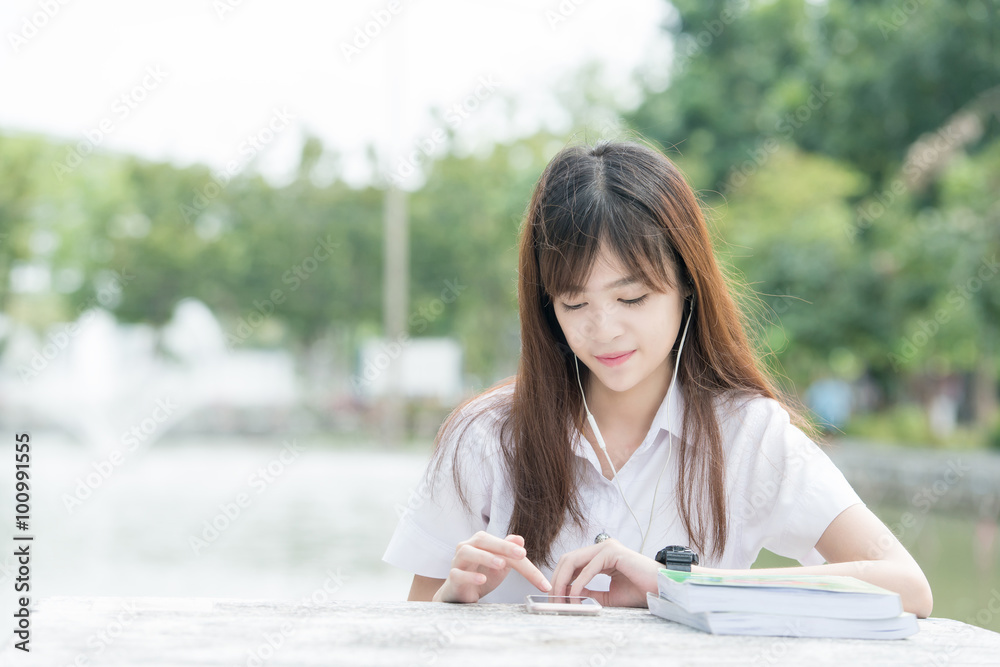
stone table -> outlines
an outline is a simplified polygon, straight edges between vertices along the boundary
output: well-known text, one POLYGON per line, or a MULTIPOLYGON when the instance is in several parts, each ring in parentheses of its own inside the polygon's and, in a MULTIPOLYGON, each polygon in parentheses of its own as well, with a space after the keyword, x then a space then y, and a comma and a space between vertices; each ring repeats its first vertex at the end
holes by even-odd
POLYGON ((41 600, 31 614, 30 654, 14 648, 9 629, 5 631, 6 642, 0 649, 0 665, 88 666, 93 665, 245 665, 256 667, 327 665, 445 666, 614 665, 831 665, 857 667, 868 665, 1000 665, 1000 634, 952 620, 933 618, 919 621, 920 633, 902 640, 840 640, 797 638, 714 636, 655 617, 645 609, 606 608, 596 617, 527 614, 519 604, 456 605, 420 602, 337 602, 315 605, 279 601, 183 598, 86 598, 56 597, 41 600))

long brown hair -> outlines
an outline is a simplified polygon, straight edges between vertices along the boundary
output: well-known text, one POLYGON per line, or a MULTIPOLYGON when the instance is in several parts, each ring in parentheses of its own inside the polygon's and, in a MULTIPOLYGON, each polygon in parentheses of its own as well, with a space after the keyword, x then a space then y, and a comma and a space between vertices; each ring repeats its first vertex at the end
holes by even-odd
MULTIPOLYGON (((677 498, 681 517, 692 547, 699 553, 721 557, 728 537, 724 450, 716 409, 719 396, 763 396, 781 401, 797 424, 807 427, 770 378, 747 339, 748 321, 729 290, 736 285, 720 271, 698 200, 676 166, 659 150, 634 142, 603 142, 565 147, 549 163, 535 186, 520 232, 518 294, 521 335, 521 352, 517 374, 458 406, 441 428, 435 443, 440 453, 442 437, 463 420, 467 425, 485 411, 498 409, 496 401, 485 401, 469 419, 455 420, 468 404, 514 382, 513 394, 502 405, 498 434, 514 502, 508 533, 523 535, 530 560, 551 566, 553 542, 567 520, 584 527, 572 438, 585 421, 572 353, 555 316, 552 298, 584 283, 602 246, 607 247, 646 284, 659 289, 675 288, 691 295, 684 308, 684 322, 693 299, 696 305, 678 375, 684 401, 683 426, 678 452, 677 498)), ((461 484, 456 465, 452 471, 462 499, 461 484)), ((580 364, 584 387, 590 370, 580 364)), ((456 439, 455 455, 461 445, 461 433, 456 439)))

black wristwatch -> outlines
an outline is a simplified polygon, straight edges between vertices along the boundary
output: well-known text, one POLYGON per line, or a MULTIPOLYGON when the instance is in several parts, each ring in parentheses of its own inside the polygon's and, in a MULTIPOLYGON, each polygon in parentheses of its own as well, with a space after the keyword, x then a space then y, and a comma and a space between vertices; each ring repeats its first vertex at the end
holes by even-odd
POLYGON ((691 564, 697 565, 699 561, 698 555, 688 547, 673 545, 661 549, 656 555, 655 560, 665 566, 666 569, 691 572, 691 564))

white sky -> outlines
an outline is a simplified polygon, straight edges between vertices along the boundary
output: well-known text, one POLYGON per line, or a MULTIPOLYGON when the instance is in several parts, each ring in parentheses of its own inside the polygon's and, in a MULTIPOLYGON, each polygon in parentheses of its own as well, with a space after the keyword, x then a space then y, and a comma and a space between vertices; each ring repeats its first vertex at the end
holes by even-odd
MULTIPOLYGON (((529 133, 541 125, 556 126, 561 117, 551 102, 551 89, 591 58, 606 66, 608 85, 624 87, 630 73, 646 63, 664 63, 669 46, 659 27, 668 7, 662 0, 571 0, 553 1, 417 0, 403 3, 397 14, 388 13, 389 1, 322 2, 305 0, 175 0, 155 3, 120 0, 4 0, 0 13, 0 132, 26 130, 79 141, 103 127, 97 146, 181 164, 204 162, 218 169, 241 157, 241 142, 265 129, 278 108, 294 115, 294 127, 280 131, 261 153, 259 169, 277 177, 297 161, 303 129, 320 136, 325 144, 344 154, 350 181, 365 177, 357 168, 365 144, 374 141, 389 164, 397 163, 401 153, 432 133, 430 106, 449 107, 474 95, 482 77, 499 83, 479 108, 457 130, 473 144, 485 137, 529 133), (349 63, 341 49, 379 10, 392 18, 349 63), (120 98, 138 86, 141 100, 128 110, 120 98), (517 113, 508 113, 503 98, 515 98, 517 113), (548 12, 561 13, 565 20, 552 27, 548 12), (164 72, 161 82, 145 76, 148 71, 164 72), (42 5, 58 7, 50 18, 42 5), (219 8, 237 5, 220 17, 219 8)), ((635 91, 620 91, 622 106, 634 105, 635 91)))

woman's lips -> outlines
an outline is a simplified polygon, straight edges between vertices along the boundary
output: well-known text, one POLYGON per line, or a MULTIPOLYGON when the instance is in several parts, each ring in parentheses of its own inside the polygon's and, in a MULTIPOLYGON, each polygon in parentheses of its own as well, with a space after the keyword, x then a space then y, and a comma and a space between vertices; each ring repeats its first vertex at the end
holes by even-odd
POLYGON ((608 355, 595 357, 606 366, 612 367, 620 365, 624 363, 634 354, 635 350, 615 355, 608 355))

